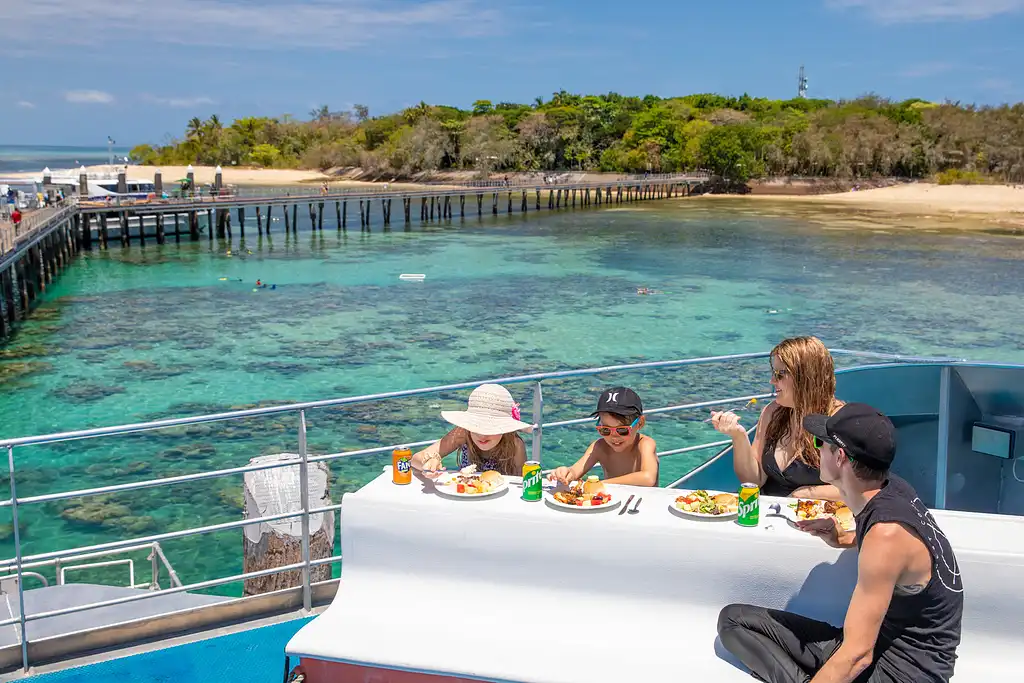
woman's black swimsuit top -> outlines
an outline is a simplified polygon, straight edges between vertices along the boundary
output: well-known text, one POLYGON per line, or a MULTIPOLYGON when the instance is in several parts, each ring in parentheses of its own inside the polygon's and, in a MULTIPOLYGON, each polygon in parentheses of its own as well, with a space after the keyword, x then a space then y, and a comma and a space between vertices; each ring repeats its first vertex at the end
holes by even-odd
POLYGON ((785 497, 791 495, 797 488, 812 486, 821 486, 820 471, 798 459, 794 460, 784 471, 780 471, 775 455, 776 443, 766 443, 762 452, 761 460, 762 468, 767 478, 761 489, 761 493, 765 495, 785 497))

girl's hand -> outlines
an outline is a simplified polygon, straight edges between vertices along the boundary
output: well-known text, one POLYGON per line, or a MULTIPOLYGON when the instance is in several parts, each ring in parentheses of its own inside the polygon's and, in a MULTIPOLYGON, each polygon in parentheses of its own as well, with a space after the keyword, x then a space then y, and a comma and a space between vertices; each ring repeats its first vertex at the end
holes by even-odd
POLYGON ((424 460, 421 472, 427 479, 435 479, 445 472, 445 469, 441 459, 439 456, 433 455, 424 460))
POLYGON ((567 467, 559 467, 550 473, 548 479, 559 482, 567 486, 571 481, 571 468, 567 467))
POLYGON ((731 437, 735 437, 746 434, 745 428, 740 424, 738 416, 733 411, 721 412, 713 412, 711 414, 711 424, 719 432, 731 437))

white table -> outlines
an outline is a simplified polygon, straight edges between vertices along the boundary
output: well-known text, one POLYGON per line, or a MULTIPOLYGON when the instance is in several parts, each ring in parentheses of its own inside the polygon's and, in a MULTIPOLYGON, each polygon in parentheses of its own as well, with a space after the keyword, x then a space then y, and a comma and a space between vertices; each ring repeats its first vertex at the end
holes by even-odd
MULTIPOLYGON (((762 497, 760 526, 746 529, 730 521, 689 520, 668 510, 681 490, 610 486, 615 497, 643 496, 639 513, 618 515, 618 511, 574 512, 520 499, 521 485, 514 477, 509 492, 493 498, 457 499, 437 495, 429 481, 395 486, 388 467, 379 478, 343 499, 342 524, 343 573, 337 596, 328 610, 297 633, 286 649, 290 655, 394 670, 523 683, 592 683, 596 681, 679 681, 683 671, 724 681, 750 681, 715 641, 719 609, 735 601, 791 610, 841 625, 856 577, 856 551, 839 551, 792 527, 785 519, 766 514, 774 498, 762 497)), ((968 592, 957 680, 1007 674, 1022 665, 1021 616, 1024 612, 1024 518, 947 512, 936 515, 957 551, 968 592)))

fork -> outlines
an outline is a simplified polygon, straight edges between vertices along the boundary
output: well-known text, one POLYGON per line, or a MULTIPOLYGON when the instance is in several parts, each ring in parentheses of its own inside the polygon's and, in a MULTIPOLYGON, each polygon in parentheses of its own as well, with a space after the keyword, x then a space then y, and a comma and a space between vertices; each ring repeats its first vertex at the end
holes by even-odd
POLYGON ((643 499, 642 500, 642 497, 638 498, 634 506, 629 512, 630 515, 637 514, 639 506, 643 499))

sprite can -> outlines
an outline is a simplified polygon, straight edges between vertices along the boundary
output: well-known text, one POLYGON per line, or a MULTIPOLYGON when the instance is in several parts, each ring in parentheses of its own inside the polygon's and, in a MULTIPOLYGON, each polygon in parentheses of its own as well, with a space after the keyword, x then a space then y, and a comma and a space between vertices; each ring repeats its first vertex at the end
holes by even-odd
POLYGON ((522 496, 523 500, 530 501, 540 501, 542 498, 542 480, 541 467, 539 461, 527 461, 523 466, 522 475, 523 491, 522 496))
POLYGON ((742 483, 738 495, 738 512, 737 523, 742 526, 749 527, 757 527, 759 523, 759 485, 751 483, 742 483))

